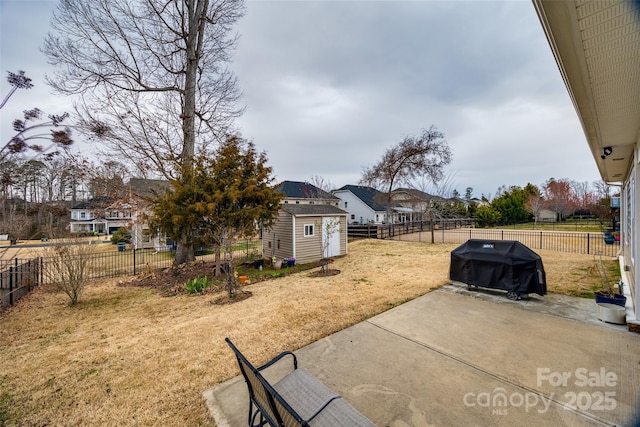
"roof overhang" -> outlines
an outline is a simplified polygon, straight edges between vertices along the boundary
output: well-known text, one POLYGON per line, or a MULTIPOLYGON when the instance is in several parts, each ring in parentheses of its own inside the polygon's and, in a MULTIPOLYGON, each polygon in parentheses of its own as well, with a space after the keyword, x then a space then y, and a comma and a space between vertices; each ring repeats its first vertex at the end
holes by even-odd
POLYGON ((623 183, 631 170, 634 148, 640 139, 640 1, 630 1, 532 0, 552 50, 563 79, 580 120, 589 145, 603 180, 610 183, 623 183))

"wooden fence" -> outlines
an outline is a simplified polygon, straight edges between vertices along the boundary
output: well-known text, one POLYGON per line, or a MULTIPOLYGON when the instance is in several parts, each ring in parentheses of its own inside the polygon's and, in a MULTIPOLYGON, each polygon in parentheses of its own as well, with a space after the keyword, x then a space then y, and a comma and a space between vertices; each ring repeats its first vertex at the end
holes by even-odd
POLYGON ((392 224, 377 224, 355 225, 348 225, 348 235, 349 239, 368 238, 386 239, 419 232, 430 231, 432 227, 439 230, 448 229, 455 229, 472 226, 476 220, 466 219, 449 219, 433 221, 421 221, 407 222, 392 224))

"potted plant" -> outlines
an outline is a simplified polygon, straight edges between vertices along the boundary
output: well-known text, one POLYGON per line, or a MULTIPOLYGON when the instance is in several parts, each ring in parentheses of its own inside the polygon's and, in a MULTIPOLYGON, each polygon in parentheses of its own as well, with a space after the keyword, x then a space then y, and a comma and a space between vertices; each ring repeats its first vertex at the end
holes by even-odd
POLYGON ((275 255, 273 256, 272 257, 272 262, 273 268, 277 270, 281 269, 282 265, 282 260, 278 259, 275 255))
POLYGON ((603 265, 601 254, 600 256, 600 260, 595 262, 601 277, 603 289, 598 291, 594 292, 595 299, 597 304, 612 304, 624 307, 626 303, 626 297, 622 293, 622 285, 619 281, 619 293, 614 292, 606 272, 604 264, 603 265))

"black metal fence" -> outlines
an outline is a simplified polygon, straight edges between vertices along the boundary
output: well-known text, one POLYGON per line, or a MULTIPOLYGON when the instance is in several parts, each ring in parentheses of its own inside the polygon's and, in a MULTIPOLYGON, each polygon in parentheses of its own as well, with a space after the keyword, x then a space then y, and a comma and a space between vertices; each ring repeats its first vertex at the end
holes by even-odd
MULTIPOLYGON (((542 231, 536 231, 481 229, 439 229, 433 231, 434 242, 460 244, 465 242, 469 239, 498 240, 516 240, 533 249, 582 254, 600 254, 604 256, 616 256, 620 249, 619 242, 606 243, 603 233, 542 231)), ((418 240, 425 241, 431 241, 431 234, 423 233, 418 240)))
MULTIPOLYGON (((159 252, 153 249, 140 249, 98 253, 90 253, 80 256, 84 257, 91 256, 91 261, 88 265, 88 278, 93 279, 135 275, 151 269, 172 267, 175 257, 175 251, 159 252)), ((0 261, 0 295, 2 299, 0 311, 12 305, 38 285, 49 282, 51 266, 55 259, 48 257, 41 257, 28 260, 22 259, 13 259, 9 261, 0 261)), ((258 259, 262 257, 262 244, 260 239, 251 239, 236 242, 233 246, 233 259, 258 259)), ((196 259, 202 261, 215 261, 215 249, 203 247, 196 250, 196 259)))
POLYGON ((16 259, 8 260, 0 260, 0 311, 15 304, 21 298, 41 283, 41 266, 40 259, 36 258, 35 259, 23 260, 16 259))

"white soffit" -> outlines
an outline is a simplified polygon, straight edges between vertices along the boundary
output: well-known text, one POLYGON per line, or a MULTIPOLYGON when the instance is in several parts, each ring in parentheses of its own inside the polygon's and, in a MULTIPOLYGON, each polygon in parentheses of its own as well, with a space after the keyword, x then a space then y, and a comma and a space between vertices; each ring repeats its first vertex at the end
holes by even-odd
POLYGON ((640 1, 590 1, 582 0, 572 1, 534 0, 535 6, 581 121, 592 152, 604 180, 610 182, 620 182, 625 179, 630 169, 634 146, 640 135, 640 1), (602 159, 604 147, 612 147, 611 154, 602 159))

